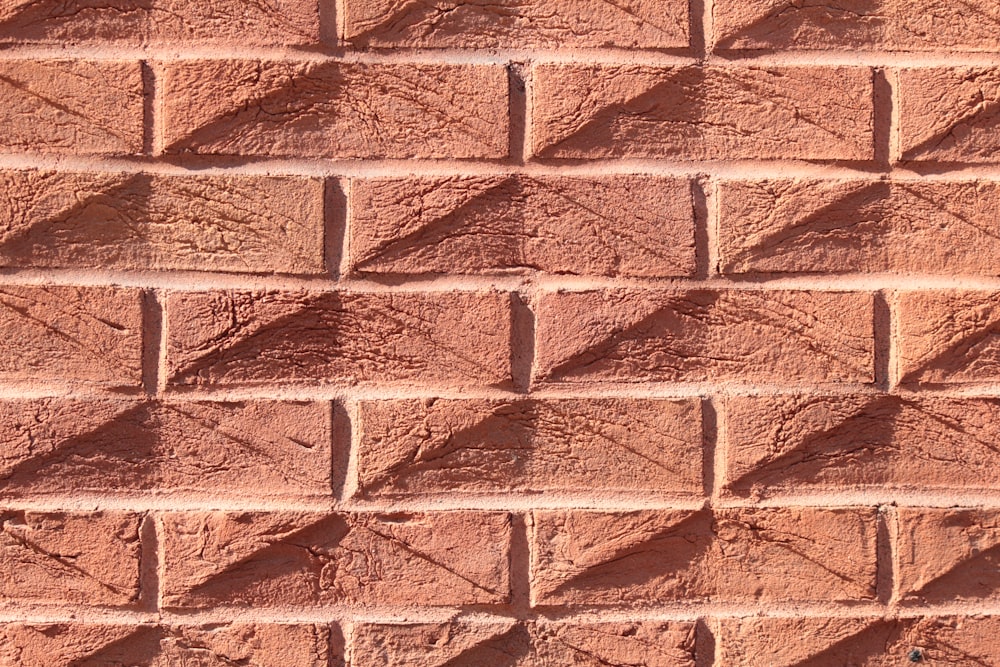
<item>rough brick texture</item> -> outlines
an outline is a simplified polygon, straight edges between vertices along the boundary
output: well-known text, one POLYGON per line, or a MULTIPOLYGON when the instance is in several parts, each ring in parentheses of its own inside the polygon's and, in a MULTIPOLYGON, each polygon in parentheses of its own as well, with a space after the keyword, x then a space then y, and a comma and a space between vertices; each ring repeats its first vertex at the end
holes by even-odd
POLYGON ((2 0, 0 21, 0 667, 865 667, 1000 665, 1000 66, 1000 4, 984 0, 2 0))

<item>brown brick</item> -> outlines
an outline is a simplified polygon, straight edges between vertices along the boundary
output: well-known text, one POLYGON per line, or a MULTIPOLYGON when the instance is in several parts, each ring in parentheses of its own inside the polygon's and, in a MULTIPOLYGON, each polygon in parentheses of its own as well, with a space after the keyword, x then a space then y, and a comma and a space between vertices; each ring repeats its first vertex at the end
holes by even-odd
POLYGON ((168 42, 199 43, 233 43, 264 46, 316 44, 319 40, 319 6, 315 0, 271 0, 267 3, 243 0, 78 0, 71 2, 60 0, 13 0, 0 7, 0 43, 65 45, 94 43, 135 44, 168 42))
POLYGON ((13 623, 0 625, 0 663, 23 667, 64 667, 138 665, 192 665, 253 665, 257 667, 329 667, 331 632, 329 626, 298 624, 247 624, 175 625, 171 626, 68 623, 13 623))
POLYGON ((544 294, 537 309, 536 381, 568 383, 610 381, 627 382, 737 380, 748 382, 870 382, 873 378, 873 301, 867 293, 735 290, 719 291, 664 291, 610 290, 544 294))
POLYGON ((0 495, 18 497, 49 493, 155 492, 158 496, 170 494, 255 497, 275 495, 331 495, 331 412, 329 403, 235 402, 38 399, 0 401, 0 495))
POLYGON ((623 47, 628 48, 680 48, 688 45, 688 3, 684 0, 635 0, 625 3, 612 3, 599 0, 576 0, 570 6, 555 0, 474 0, 470 2, 446 0, 417 4, 400 0, 349 0, 345 5, 346 41, 359 46, 437 48, 623 47))
POLYGON ((352 654, 357 664, 387 667, 442 667, 454 665, 503 665, 507 667, 528 667, 542 665, 642 665, 646 667, 695 667, 695 627, 691 622, 555 623, 546 622, 518 624, 508 621, 481 623, 456 620, 450 622, 418 625, 360 624, 354 627, 352 654))
POLYGON ((536 270, 549 273, 647 277, 688 276, 695 272, 694 221, 691 185, 686 179, 631 175, 588 178, 505 175, 501 176, 360 180, 352 183, 351 247, 353 271, 366 274, 477 273, 536 270))
POLYGON ((692 66, 660 67, 619 65, 546 64, 535 67, 532 97, 532 133, 534 154, 540 157, 586 159, 614 157, 700 159, 757 159, 868 160, 873 159, 873 130, 872 74, 869 69, 854 67, 712 67, 692 66))
POLYGON ((107 386, 138 387, 141 383, 142 332, 141 293, 136 289, 92 287, 40 286, 12 286, 0 287, 0 326, 4 340, 0 348, 0 378, 12 381, 72 381, 107 386))
POLYGON ((504 293, 489 292, 389 293, 225 291, 172 293, 166 302, 169 336, 167 358, 169 382, 180 385, 207 384, 235 385, 316 383, 429 382, 504 385, 510 379, 510 296, 504 293))
POLYGON ((537 606, 572 605, 628 605, 700 600, 742 602, 814 601, 831 602, 871 600, 875 597, 876 563, 876 526, 874 509, 837 509, 793 508, 732 509, 691 511, 644 510, 625 512, 569 510, 535 512, 529 538, 531 542, 532 603, 537 606))
POLYGON ((368 496, 474 492, 616 490, 698 493, 702 491, 701 412, 699 400, 583 399, 502 401, 432 399, 428 400, 366 401, 360 404, 358 460, 361 493, 368 496))
POLYGON ((140 516, 123 512, 69 513, 7 510, 0 512, 0 603, 19 603, 66 604, 97 606, 121 606, 133 604, 138 600, 140 545, 139 532, 140 516))
POLYGON ((716 49, 856 49, 993 51, 1000 47, 996 29, 1000 14, 995 3, 988 0, 969 0, 957 3, 940 0, 826 0, 822 3, 797 0, 716 0, 712 6, 716 49))
POLYGON ((902 160, 987 163, 996 161, 1000 146, 1000 140, 995 131, 1000 102, 1000 72, 994 68, 905 68, 898 73, 899 145, 902 160))
POLYGON ((253 176, 166 176, 146 174, 89 174, 28 170, 0 172, 0 265, 18 267, 85 267, 128 270, 165 269, 316 274, 323 273, 323 182, 319 179, 253 176))
POLYGON ((963 600, 1000 599, 1000 514, 995 510, 908 508, 899 508, 898 513, 898 535, 895 553, 896 586, 901 600, 910 603, 946 603, 963 600))
POLYGON ((878 396, 778 396, 732 397, 726 401, 727 490, 734 494, 760 496, 818 490, 834 491, 902 489, 919 492, 934 489, 1000 489, 1000 452, 996 448, 1000 418, 1000 399, 907 398, 882 395, 878 396))
POLYGON ((9 60, 0 62, 0 97, 5 101, 0 107, 0 150, 82 154, 137 154, 143 151, 143 87, 139 62, 44 60, 9 60))
POLYGON ((991 665, 1000 649, 1000 619, 993 617, 930 616, 925 618, 735 618, 722 621, 716 644, 716 659, 718 664, 760 667, 791 667, 808 665, 818 667, 896 667, 913 663, 935 665, 991 665))
POLYGON ((890 181, 850 180, 782 179, 754 181, 723 181, 719 187, 721 271, 728 274, 787 272, 893 272, 996 275, 1000 260, 1000 239, 992 229, 995 212, 1000 205, 1000 184, 993 182, 890 181))
POLYGON ((255 607, 323 605, 342 602, 369 605, 426 605, 501 604, 509 600, 509 571, 510 517, 507 513, 458 511, 420 514, 406 513, 382 514, 230 513, 194 512, 163 515, 160 535, 163 548, 163 604, 167 607, 251 606, 255 607))
POLYGON ((165 152, 173 154, 182 153, 286 157, 373 158, 502 158, 508 154, 508 75, 503 65, 369 64, 337 61, 301 62, 233 60, 174 62, 161 65, 158 84, 162 81, 165 152))
POLYGON ((992 292, 953 290, 910 292, 899 295, 897 306, 897 336, 898 372, 901 384, 943 384, 997 381, 1000 377, 1000 311, 995 306, 997 295, 992 292))

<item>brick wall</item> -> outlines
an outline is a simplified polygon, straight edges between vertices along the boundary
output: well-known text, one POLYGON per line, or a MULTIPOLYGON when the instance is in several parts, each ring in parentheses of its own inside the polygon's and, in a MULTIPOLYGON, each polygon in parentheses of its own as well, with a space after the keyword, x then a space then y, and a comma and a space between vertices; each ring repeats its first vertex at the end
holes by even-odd
POLYGON ((1000 279, 1000 10, 988 0, 473 0, 6 0, 0 13, 0 402, 0 665, 254 665, 267 667, 595 665, 812 667, 1000 664, 1000 279))

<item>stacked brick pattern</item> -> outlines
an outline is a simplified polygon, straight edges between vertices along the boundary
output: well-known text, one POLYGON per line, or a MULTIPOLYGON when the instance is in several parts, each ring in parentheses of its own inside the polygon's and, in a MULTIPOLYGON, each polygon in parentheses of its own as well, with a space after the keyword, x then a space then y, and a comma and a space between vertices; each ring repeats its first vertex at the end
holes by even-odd
POLYGON ((853 666, 997 664, 1000 647, 1000 308, 1000 133, 1000 12, 992 1, 890 0, 427 0, 11 0, 0 7, 0 643, 2 665, 239 665, 311 667, 445 665, 853 666))

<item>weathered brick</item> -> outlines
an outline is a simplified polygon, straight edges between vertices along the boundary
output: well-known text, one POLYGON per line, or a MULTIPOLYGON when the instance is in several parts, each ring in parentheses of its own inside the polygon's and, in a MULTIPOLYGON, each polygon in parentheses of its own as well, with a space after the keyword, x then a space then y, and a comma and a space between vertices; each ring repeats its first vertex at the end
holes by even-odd
POLYGON ((0 97, 5 101, 0 107, 0 150, 84 154, 140 154, 143 149, 143 89, 140 64, 136 62, 69 60, 5 60, 0 63, 0 97))
POLYGON ((1000 647, 1000 619, 992 617, 931 616, 923 618, 735 618, 722 621, 716 644, 716 664, 779 667, 812 666, 819 667, 895 667, 912 663, 935 665, 991 665, 1000 647))
POLYGON ((48 493, 154 492, 159 496, 170 494, 222 496, 331 495, 331 411, 329 403, 237 402, 38 399, 0 401, 0 495, 20 497, 48 493))
POLYGON ((173 665, 194 666, 253 665, 257 667, 330 667, 330 627, 321 625, 225 623, 206 625, 126 625, 65 622, 61 623, 12 623, 0 625, 0 660, 3 664, 24 667, 63 667, 145 665, 152 667, 173 665))
POLYGON ((160 534, 163 547, 163 605, 173 608, 195 608, 225 606, 309 606, 341 602, 369 605, 429 605, 500 604, 509 601, 509 571, 510 517, 507 513, 458 511, 434 513, 355 514, 186 512, 163 515, 160 534))
POLYGON ((552 0, 475 0, 471 1, 441 0, 419 4, 398 0, 350 0, 344 5, 346 41, 357 46, 376 47, 458 48, 575 47, 677 48, 688 46, 688 3, 684 0, 631 0, 625 3, 612 3, 599 0, 577 0, 571 5, 552 0))
POLYGON ((903 489, 917 492, 934 489, 1000 489, 1000 452, 995 448, 1000 420, 1000 399, 881 396, 777 396, 731 397, 725 401, 727 469, 726 490, 737 495, 763 496, 823 489, 829 491, 903 489))
POLYGON ((323 272, 324 185, 321 179, 253 176, 171 176, 115 173, 88 174, 30 170, 0 171, 0 265, 18 267, 85 267, 129 270, 162 269, 318 274, 323 272))
POLYGON ((72 381, 105 386, 136 387, 141 385, 142 347, 142 299, 140 290, 123 288, 9 285, 0 288, 0 328, 4 339, 0 349, 0 378, 12 381, 72 381))
POLYGON ((300 62, 233 60, 179 61, 160 65, 158 83, 162 80, 165 152, 282 157, 377 158, 502 158, 508 154, 508 74, 501 65, 401 64, 370 64, 336 61, 300 62))
POLYGON ((955 68, 925 68, 903 69, 898 72, 899 147, 902 160, 987 163, 996 161, 1000 152, 1000 140, 995 131, 1000 105, 1000 71, 994 68, 959 67, 955 68))
POLYGON ((217 43, 223 42, 264 46, 316 44, 319 40, 319 4, 314 0, 271 0, 265 3, 248 0, 75 0, 11 0, 0 6, 0 43, 78 44, 95 43, 131 44, 174 42, 217 43))
POLYGON ((621 605, 700 600, 761 603, 784 601, 851 602, 874 599, 876 578, 876 522, 874 509, 740 508, 692 511, 643 510, 627 512, 568 510, 535 512, 529 538, 531 542, 531 600, 535 606, 572 605, 621 605))
POLYGON ((687 179, 632 175, 587 178, 504 175, 500 176, 359 180, 352 183, 351 248, 353 271, 364 274, 478 273, 536 270, 549 273, 647 277, 688 276, 695 272, 694 219, 691 186, 687 179))
POLYGON ((357 664, 389 667, 471 665, 502 665, 511 667, 599 665, 642 665, 646 667, 695 667, 695 627, 691 622, 556 623, 544 622, 519 624, 512 622, 479 623, 457 620, 445 623, 408 625, 398 624, 359 624, 354 627, 352 655, 357 664))
POLYGON ((624 382, 736 380, 747 382, 869 382, 873 380, 873 302, 869 293, 737 290, 717 291, 665 291, 607 290, 545 294, 537 308, 536 382, 566 382, 613 381, 624 382))
POLYGON ((700 493, 702 489, 701 410, 698 400, 585 399, 505 401, 435 399, 391 401, 363 401, 360 406, 358 461, 360 493, 367 496, 473 492, 613 490, 700 493))
POLYGON ((990 181, 918 181, 777 179, 756 181, 722 181, 719 186, 719 218, 720 270, 728 274, 787 272, 894 272, 995 275, 1000 261, 1000 239, 992 229, 995 212, 1000 205, 1000 184, 990 181))
POLYGON ((858 67, 733 67, 691 66, 661 67, 622 65, 546 64, 535 67, 532 91, 532 122, 533 153, 540 157, 585 159, 615 157, 699 159, 754 159, 869 160, 874 156, 872 71, 858 67))
POLYGON ((167 300, 167 361, 169 382, 178 385, 209 384, 235 385, 339 382, 348 384, 374 382, 507 384, 510 378, 511 296, 495 292, 391 293, 323 292, 272 292, 222 291, 172 293, 167 300))
POLYGON ((849 49, 866 48, 904 50, 938 50, 993 51, 1000 47, 996 29, 1000 14, 995 3, 985 0, 971 0, 955 3, 944 0, 825 0, 821 2, 794 0, 716 0, 713 5, 714 41, 717 49, 849 49))
POLYGON ((997 599, 1000 586, 1000 515, 996 510, 960 509, 901 508, 898 511, 898 536, 895 551, 895 579, 899 598, 906 603, 945 603, 963 600, 997 599))
POLYGON ((123 512, 70 513, 0 510, 0 604, 34 603, 100 606, 126 606, 137 602, 139 593, 140 516, 123 512))
POLYGON ((989 382, 1000 380, 1000 311, 995 306, 997 295, 992 292, 956 290, 925 291, 899 294, 896 309, 898 322, 896 339, 899 382, 905 384, 939 384, 989 382))

